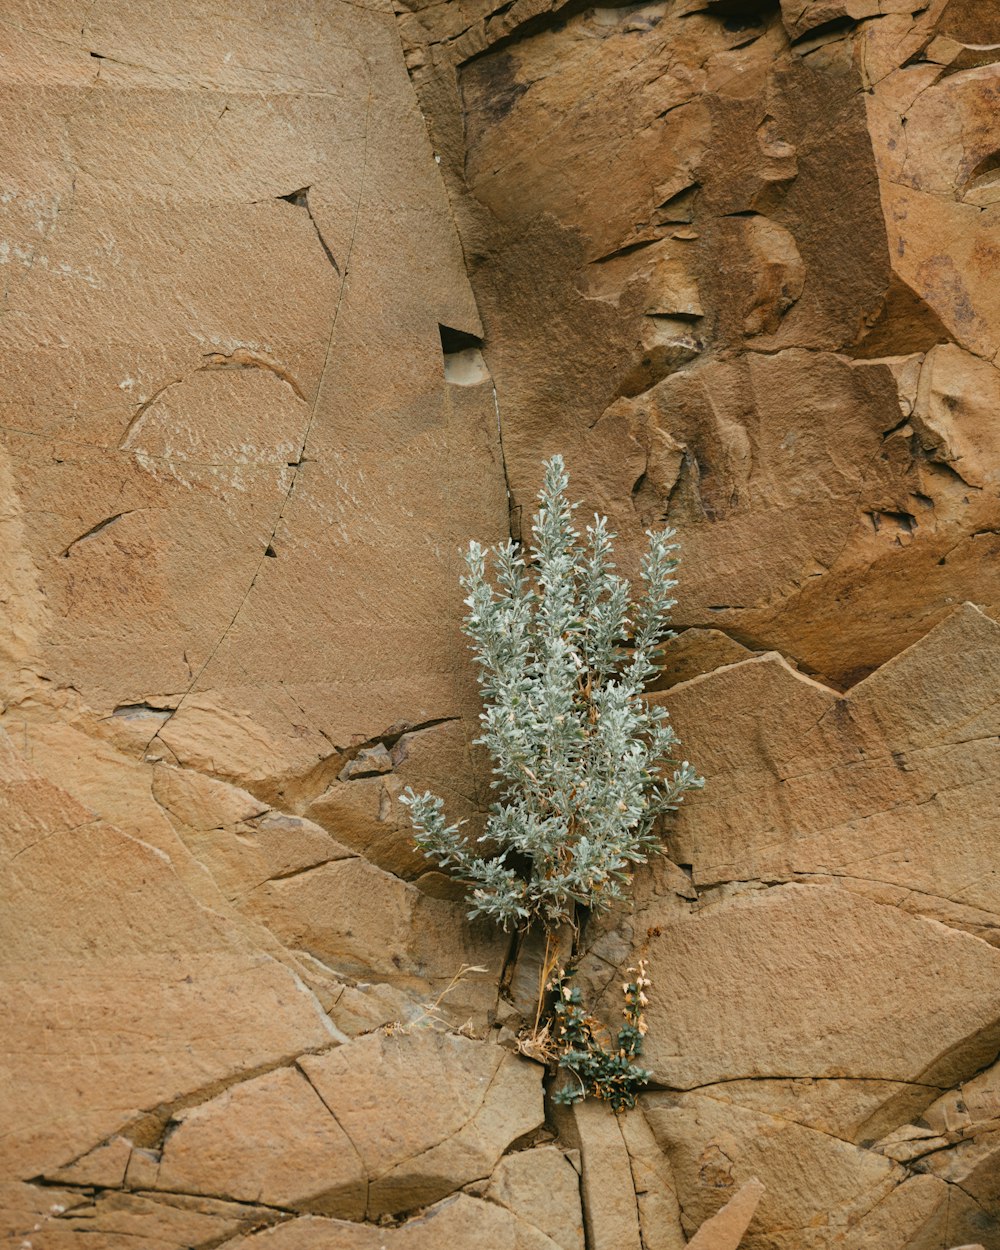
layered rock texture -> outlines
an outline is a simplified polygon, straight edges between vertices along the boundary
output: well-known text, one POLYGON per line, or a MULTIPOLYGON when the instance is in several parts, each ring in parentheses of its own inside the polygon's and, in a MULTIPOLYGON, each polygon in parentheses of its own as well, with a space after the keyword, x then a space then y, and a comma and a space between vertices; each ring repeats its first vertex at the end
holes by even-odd
POLYGON ((349 0, 166 4, 149 0, 11 0, 0 8, 0 278, 0 840, 2 844, 0 1237, 18 1250, 440 1250, 944 1250, 961 1245, 1000 1250, 1000 95, 1000 11, 993 0, 687 0, 596 8, 550 0, 349 0), (654 982, 647 1053, 653 1083, 631 1114, 590 1103, 555 1114, 544 1069, 501 1045, 517 1032, 534 975, 531 951, 468 919, 459 888, 414 852, 400 792, 431 787, 475 832, 489 791, 457 581, 464 544, 522 534, 545 454, 565 455, 575 495, 611 518, 623 567, 634 572, 645 529, 669 518, 684 542, 677 635, 654 689, 708 783, 665 832, 669 856, 639 873, 630 905, 591 923, 581 977, 608 1021, 618 1012, 622 971, 645 956, 654 982))

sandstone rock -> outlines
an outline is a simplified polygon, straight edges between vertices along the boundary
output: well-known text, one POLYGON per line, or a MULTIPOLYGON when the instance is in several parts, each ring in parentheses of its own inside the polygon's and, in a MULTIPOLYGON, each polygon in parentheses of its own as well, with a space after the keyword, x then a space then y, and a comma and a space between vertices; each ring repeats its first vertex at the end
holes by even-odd
POLYGON ((619 1124, 628 1153, 638 1211, 643 1250, 680 1250, 686 1244, 682 1228, 680 1211, 673 1174, 668 1160, 659 1147, 644 1117, 636 1113, 619 1117, 619 1124))
POLYGON ((675 860, 690 865, 698 887, 729 881, 838 880, 851 887, 876 882, 896 891, 883 899, 952 924, 988 935, 1000 915, 999 877, 982 867, 982 845, 991 828, 1000 682, 1000 632, 994 622, 968 605, 843 698, 798 674, 776 657, 752 659, 675 688, 666 698, 678 733, 686 745, 696 734, 702 750, 698 765, 712 780, 702 796, 680 812, 672 842, 675 860), (720 721, 714 710, 724 706, 728 717, 720 721))
MULTIPOLYGON (((828 1227, 849 1228, 903 1179, 902 1169, 882 1156, 776 1117, 751 1113, 700 1094, 647 1094, 641 1101, 659 1145, 667 1152, 673 1168, 686 1232, 692 1233, 712 1217, 756 1174, 766 1187, 746 1244, 756 1250, 765 1245, 800 1246, 809 1250, 830 1244, 828 1227), (796 1230, 793 1236, 781 1236, 781 1230, 796 1230)), ((752 1204, 753 1198, 743 1197, 739 1206, 752 1204)))
POLYGON ((681 525, 686 556, 682 624, 723 628, 747 645, 778 648, 836 684, 852 682, 912 642, 962 598, 1000 607, 988 546, 998 523, 994 496, 969 498, 936 449, 910 429, 882 443, 899 424, 898 398, 881 386, 897 357, 916 352, 968 352, 963 406, 973 412, 999 346, 984 257, 992 186, 989 105, 992 77, 990 6, 914 5, 898 0, 784 0, 780 11, 703 1, 633 16, 627 9, 552 17, 546 4, 492 15, 488 2, 449 13, 410 3, 400 25, 471 258, 472 281, 491 332, 484 353, 496 379, 516 515, 530 504, 542 454, 563 450, 589 505, 609 513, 633 569, 644 527, 667 513, 681 525), (671 436, 684 454, 684 473, 660 481, 645 465, 651 429, 671 436), (651 336, 650 314, 686 318, 691 351, 665 355, 651 336), (675 268, 668 289, 696 294, 660 304, 652 256, 666 248, 675 268), (953 44, 956 70, 946 75, 923 60, 934 37, 953 44), (845 354, 864 357, 865 383, 848 383, 845 354), (652 74, 630 92, 636 54, 652 74), (772 458, 766 437, 771 430, 792 441, 772 458), (620 427, 622 399, 636 407, 626 439, 620 427), (780 497, 792 480, 800 492, 789 502, 780 497), (829 420, 830 448, 818 450, 829 420))
POLYGON ((107 1191, 70 1204, 65 1212, 49 1209, 47 1217, 24 1229, 25 1240, 14 1245, 28 1243, 32 1250, 80 1250, 87 1246, 108 1250, 125 1250, 138 1244, 171 1250, 188 1250, 192 1245, 227 1244, 233 1236, 266 1226, 275 1220, 277 1213, 264 1208, 203 1198, 191 1199, 183 1195, 147 1195, 107 1191))
POLYGON ((40 36, 48 103, 61 101, 70 120, 62 156, 35 78, 37 59, 4 70, 12 93, 7 165, 17 189, 3 207, 13 317, 5 345, 14 368, 5 396, 4 456, 15 459, 13 517, 33 512, 39 522, 5 561, 19 588, 19 662, 75 688, 100 716, 128 706, 166 707, 169 747, 182 762, 244 786, 307 770, 336 745, 469 708, 474 690, 455 643, 460 605, 443 617, 459 565, 457 547, 467 533, 496 538, 506 529, 506 508, 490 388, 465 388, 458 406, 443 376, 439 324, 482 333, 443 188, 406 73, 391 10, 339 5, 303 26, 299 9, 219 15, 207 0, 186 13, 93 14, 76 44, 40 36), (436 489, 443 447, 463 462, 463 484, 440 498, 436 489), (427 509, 413 503, 417 479, 427 481, 427 509), (360 694, 357 674, 379 673, 360 694), (192 32, 217 28, 219 45, 192 32))
POLYGON ((997 1180, 1000 1157, 1000 1072, 996 1063, 957 1088, 945 1094, 923 1111, 917 1124, 905 1125, 877 1143, 875 1148, 888 1156, 907 1162, 916 1171, 932 1175, 956 1186, 988 1214, 1000 1229, 1000 1185, 997 1180))
MULTIPOLYGON (((125 1187, 138 1192, 155 1187, 162 1155, 162 1151, 154 1147, 146 1148, 133 1148, 125 1176, 125 1187)), ((157 1138, 162 1141, 162 1133, 157 1132, 157 1138)), ((142 1137, 147 1137, 147 1132, 141 1132, 142 1137)))
POLYGON ((412 833, 408 828, 405 808, 398 802, 404 784, 390 773, 385 776, 370 776, 345 782, 340 780, 333 781, 306 809, 309 818, 334 834, 335 838, 397 876, 411 877, 426 868, 427 862, 412 844, 412 833))
POLYGON ((163 766, 151 768, 134 760, 114 734, 111 742, 72 705, 66 708, 74 724, 51 720, 51 710, 31 699, 6 712, 0 720, 31 760, 95 814, 167 856, 182 885, 196 902, 225 917, 250 945, 287 964, 328 1007, 332 990, 329 970, 304 969, 300 960, 290 955, 268 930, 237 910, 241 895, 270 878, 350 854, 322 830, 303 821, 266 811, 266 805, 234 787, 186 770, 182 778, 164 777, 163 766), (231 823, 243 814, 253 816, 250 824, 231 823), (208 829, 193 828, 183 822, 185 817, 208 829))
POLYGON ((316 867, 263 883, 247 895, 242 906, 291 949, 304 951, 349 977, 382 981, 415 991, 442 990, 466 968, 479 970, 462 976, 447 1004, 464 1021, 471 1010, 478 1022, 494 1003, 504 947, 502 936, 481 922, 473 925, 466 920, 467 905, 433 898, 358 857, 322 862, 316 867))
POLYGON ((580 1152, 582 1165, 581 1182, 587 1245, 590 1250, 641 1250, 642 1244, 637 1203, 628 1151, 623 1136, 619 1117, 596 1100, 556 1108, 556 1123, 562 1140, 580 1152))
POLYGON ((737 1250, 763 1194, 765 1188, 755 1179, 747 1182, 733 1195, 722 1209, 704 1223, 688 1244, 694 1250, 737 1250))
POLYGON ((169 1128, 154 1188, 187 1194, 224 1195, 234 1200, 359 1219, 364 1217, 368 1180, 352 1143, 306 1079, 293 1068, 284 1068, 229 1088, 216 1098, 177 1115, 169 1128))
POLYGON ((0 212, 5 377, 0 386, 0 839, 7 841, 1 958, 9 1046, 2 1173, 46 1181, 2 1187, 0 1238, 39 1250, 200 1246, 547 1249, 579 1245, 580 1208, 568 1159, 576 1142, 590 1242, 615 1249, 677 1250, 755 1174, 768 1184, 743 1250, 940 1250, 961 1241, 999 1248, 995 1074, 1000 896, 993 866, 999 690, 997 470, 996 95, 1000 20, 992 0, 692 0, 588 10, 556 0, 302 4, 13 4, 0 17, 0 72, 6 95, 0 212), (530 998, 530 953, 508 968, 506 940, 466 922, 459 884, 426 869, 397 800, 403 785, 436 790, 476 837, 490 778, 471 746, 479 703, 459 624, 461 547, 524 532, 544 453, 564 453, 579 497, 611 518, 623 571, 634 574, 646 527, 677 524, 685 556, 674 640, 658 688, 708 786, 670 826, 673 857, 638 874, 633 907, 589 922, 579 979, 618 1012, 617 973, 648 940, 654 961, 649 1056, 670 1089, 645 1098, 650 1123, 587 1106, 566 1114, 562 1146, 539 1146, 542 1071, 494 1045, 491 1022, 517 1026, 516 1006, 496 997, 501 973, 517 1002, 530 998), (448 1020, 485 1040, 433 1034, 448 1020))
MULTIPOLYGON (((270 810, 238 830, 245 844, 250 842, 262 862, 263 871, 252 883, 257 886, 264 880, 274 880, 333 861, 353 857, 350 850, 330 837, 326 832, 312 822, 300 817, 270 810)), ((242 870, 248 877, 247 865, 242 870)))
POLYGON ((21 1246, 23 1242, 73 1209, 90 1205, 86 1194, 75 1190, 40 1186, 17 1182, 3 1181, 0 1185, 0 1234, 6 1244, 21 1246))
POLYGON ((340 781, 347 781, 362 777, 367 777, 384 774, 392 770, 392 760, 386 747, 380 743, 374 747, 361 750, 355 757, 346 764, 338 776, 340 781))
POLYGON ((427 788, 444 798, 450 819, 467 821, 466 835, 475 838, 482 830, 482 812, 488 787, 482 774, 484 763, 470 748, 468 727, 460 721, 451 720, 390 735, 391 751, 381 743, 365 751, 382 753, 353 759, 319 794, 310 794, 302 812, 328 830, 334 837, 391 873, 410 879, 427 870, 428 862, 414 844, 412 826, 407 808, 398 800, 408 784, 421 792, 427 788), (378 769, 372 767, 371 759, 378 759, 378 769))
POLYGON ((196 861, 206 867, 225 898, 252 915, 253 906, 246 897, 270 881, 282 880, 329 863, 352 858, 354 852, 335 840, 324 830, 309 820, 269 810, 261 816, 228 828, 193 830, 180 826, 177 832, 196 861))
POLYGON ((981 1126, 991 1127, 993 1121, 1000 1117, 1000 1064, 994 1064, 963 1083, 959 1088, 944 1095, 925 1109, 921 1118, 932 1130, 948 1133, 960 1132, 964 1134, 981 1126))
POLYGON ((932 1131, 911 1124, 895 1131, 876 1144, 874 1148, 888 1157, 902 1163, 909 1163, 927 1153, 948 1146, 948 1137, 934 1135, 932 1131))
POLYGON ((381 1228, 307 1216, 246 1238, 239 1238, 226 1243, 227 1250, 438 1250, 442 1247, 469 1248, 485 1245, 501 1250, 556 1250, 558 1244, 503 1207, 465 1195, 444 1201, 397 1227, 381 1228))
POLYGON ((665 689, 729 664, 736 663, 748 658, 753 652, 723 632, 717 630, 696 628, 684 630, 666 643, 660 672, 651 684, 651 690, 665 689))
POLYGON ((126 1172, 135 1145, 126 1137, 117 1135, 88 1152, 74 1162, 52 1173, 52 1179, 78 1185, 106 1188, 119 1188, 124 1185, 126 1172))
POLYGON ((1000 471, 997 466, 998 448, 987 416, 1000 400, 1000 370, 953 344, 941 344, 926 354, 919 375, 919 388, 913 412, 913 424, 928 454, 945 464, 970 486, 980 489, 995 481, 1000 471))
POLYGON ((950 1246, 955 1237, 984 1236, 992 1243, 996 1238, 995 1225, 977 1204, 960 1190, 931 1177, 913 1175, 897 1186, 843 1236, 842 1244, 852 1250, 864 1250, 872 1244, 903 1248, 915 1244, 950 1246))
POLYGON ((763 333, 773 334, 778 330, 781 319, 802 293, 805 280, 805 267, 792 235, 783 227, 765 217, 755 216, 746 220, 746 246, 753 259, 753 269, 756 279, 751 306, 744 319, 743 328, 748 337, 763 333))
MULTIPOLYGON (((370 1033, 379 1028, 404 1026, 429 1020, 428 1011, 433 1005, 384 982, 359 982, 355 984, 342 984, 330 1014, 339 1026, 349 1037, 370 1033)), ((303 962, 317 964, 321 969, 327 966, 300 951, 296 953, 303 962)), ((438 1007, 437 1014, 444 1017, 448 1009, 438 1007)))
POLYGON ((689 1233, 708 1210, 690 1204, 688 1185, 713 1192, 753 1173, 772 1183, 761 1167, 744 1114, 763 1117, 781 1133, 789 1123, 816 1132, 810 1143, 835 1152, 840 1163, 805 1163, 805 1144, 795 1147, 798 1162, 785 1168, 768 1129, 774 1183, 792 1205, 779 1213, 764 1202, 747 1244, 798 1250, 802 1247, 947 1244, 959 1237, 996 1235, 995 1144, 987 1074, 975 1116, 958 1112, 969 1077, 992 1058, 998 1008, 985 988, 995 977, 991 947, 980 938, 995 935, 997 908, 991 876, 978 867, 994 804, 982 797, 993 771, 979 752, 991 749, 997 735, 996 624, 968 605, 842 698, 772 657, 756 657, 680 685, 665 695, 683 738, 714 742, 696 827, 693 804, 681 812, 673 851, 691 870, 700 898, 689 916, 655 890, 639 890, 635 913, 614 928, 638 942, 648 927, 653 981, 647 1054, 661 1082, 701 1088, 677 1100, 661 1095, 650 1120, 672 1162, 689 1233), (795 967, 772 968, 771 959, 791 946, 780 936, 763 937, 752 916, 780 915, 786 906, 829 917, 812 941, 796 921, 795 967), (709 1059, 712 1035, 731 1018, 740 1025, 719 1044, 718 1055, 765 1054, 776 1066, 687 1070, 689 1056, 709 1059), (832 1066, 821 1070, 785 1048, 808 1017, 810 1038, 832 1066), (718 963, 687 946, 682 936, 691 923, 705 941, 719 925, 718 963), (985 1010, 960 1042, 945 1039, 969 1002, 985 1010), (942 991, 962 978, 952 944, 972 960, 957 1000, 943 1008, 942 991), (875 1171, 875 1155, 900 1159, 925 1177, 875 1171), (950 848, 932 877, 915 877, 942 841, 950 848), (881 1042, 914 1066, 888 1069, 878 1057, 881 1042), (681 1020, 699 1017, 698 1042, 671 1032, 681 1020), (948 787, 934 818, 924 834, 919 812, 948 787), (709 868, 717 845, 734 847, 731 864, 709 868), (799 903, 780 880, 814 883, 799 903), (746 1030, 752 1018, 767 1022, 759 1045, 746 1030), (850 829, 851 860, 838 859, 840 839, 850 829), (812 1189, 791 1179, 798 1166, 815 1178, 812 1189), (842 1243, 817 1230, 828 1225, 842 1230, 842 1243), (689 1138, 697 1122, 705 1144, 695 1149, 689 1138), (688 1172, 675 1144, 693 1151, 688 1172), (904 989, 913 975, 926 975, 922 988, 904 989), (672 1116, 680 1127, 669 1141, 664 1126, 672 1116), (835 1005, 841 993, 864 1009, 835 1005), (811 982, 808 1007, 797 992, 811 982), (811 1012, 831 1011, 829 1027, 811 1012), (705 1095, 723 1111, 695 1103, 705 1095), (933 1086, 956 1088, 933 1099, 933 1086), (733 958, 732 978, 720 970, 733 958))
POLYGON ((650 940, 649 958, 658 991, 650 1006, 646 1057, 658 1080, 673 1087, 690 1088, 750 1077, 859 1078, 947 1087, 991 1058, 1000 1039, 1000 953, 982 940, 836 889, 792 884, 733 896, 683 921, 671 922, 650 940), (862 1019, 851 1008, 857 1001, 867 1004, 862 1019), (947 966, 949 979, 942 985, 937 971, 947 966), (713 985, 713 995, 705 996, 702 986, 713 985))
MULTIPOLYGON (((901 279, 940 320, 952 341, 990 361, 996 352, 997 308, 994 291, 983 280, 982 249, 995 209, 990 161, 995 143, 990 139, 989 124, 996 73, 995 63, 953 74, 941 73, 936 65, 921 65, 919 88, 898 63, 875 84, 868 106, 894 268, 901 279), (946 251, 941 247, 941 229, 952 229, 954 245, 946 251)), ((932 13, 920 28, 927 43, 934 32, 932 13)), ((979 24, 981 31, 990 19, 984 15, 979 24)))
POLYGON ((32 1177, 77 1158, 141 1113, 291 1054, 331 1044, 338 1035, 300 979, 190 897, 163 853, 99 820, 26 765, 0 731, 0 785, 5 819, 0 833, 5 845, 2 989, 11 1045, 5 1058, 9 1130, 0 1153, 0 1165, 7 1176, 32 1177))
POLYGON ((409 1211, 446 1196, 467 1182, 489 1175, 510 1143, 542 1125, 541 1069, 492 1045, 423 1028, 410 1033, 376 1034, 357 1039, 339 1053, 304 1057, 299 1066, 352 1143, 369 1178, 367 1218, 409 1211))
POLYGON ((243 708, 234 711, 223 705, 214 694, 192 693, 183 703, 171 708, 158 724, 146 726, 141 749, 145 756, 161 758, 189 769, 223 778, 241 788, 248 787, 280 806, 291 779, 304 771, 308 774, 330 754, 328 745, 299 720, 273 732, 261 725, 255 715, 243 708), (302 755, 302 742, 308 743, 307 768, 302 755))
POLYGON ((895 11, 910 13, 918 7, 910 5, 909 0, 873 0, 781 0, 782 17, 789 34, 794 39, 807 35, 817 28, 838 20, 870 18, 895 11))
POLYGON ((502 1158, 493 1173, 483 1196, 505 1207, 521 1220, 535 1227, 563 1250, 582 1250, 585 1244, 578 1175, 563 1153, 555 1147, 545 1146, 516 1152, 502 1158))
POLYGON ((914 1118, 926 1116, 928 1099, 934 1092, 923 1085, 854 1078, 750 1078, 711 1086, 712 1098, 761 1114, 774 1115, 856 1145, 874 1142, 887 1131, 914 1118))
POLYGON ((91 812, 114 824, 128 835, 140 838, 168 856, 186 886, 204 903, 214 902, 218 895, 203 867, 186 854, 183 842, 165 810, 154 797, 152 771, 110 743, 80 727, 47 718, 38 709, 7 709, 2 718, 3 729, 42 774, 58 778, 60 788, 91 812))
POLYGON ((247 792, 192 771, 160 764, 153 771, 153 794, 158 803, 184 824, 195 830, 212 830, 250 820, 268 811, 268 806, 247 792))

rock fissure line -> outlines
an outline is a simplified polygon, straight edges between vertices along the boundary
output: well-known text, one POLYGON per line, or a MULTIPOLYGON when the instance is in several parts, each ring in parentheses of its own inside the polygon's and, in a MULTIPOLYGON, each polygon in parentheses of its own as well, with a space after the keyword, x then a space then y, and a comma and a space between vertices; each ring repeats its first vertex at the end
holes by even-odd
POLYGON ((311 186, 307 186, 296 191, 277 197, 282 200, 304 209, 308 216, 326 258, 340 278, 341 270, 316 220, 308 201, 308 196, 311 186))
MULTIPOLYGON (((305 456, 309 435, 315 421, 330 361, 337 326, 346 288, 362 206, 365 197, 370 139, 371 112, 373 92, 370 67, 368 69, 368 87, 365 120, 365 144, 355 213, 339 293, 333 314, 331 328, 313 402, 301 440, 293 476, 249 585, 232 618, 206 659, 202 664, 174 712, 179 711, 218 652, 238 620, 253 590, 266 558, 266 551, 270 549, 294 492, 305 456)), ((146 750, 160 734, 159 727, 147 743, 146 750)))
POLYGON ((139 1149, 161 1149, 171 1122, 178 1113, 202 1105, 234 1087, 283 1068, 297 1067, 297 1060, 305 1055, 321 1055, 339 1046, 340 1041, 329 1045, 315 1047, 260 1064, 250 1069, 238 1071, 198 1088, 190 1090, 168 1104, 158 1104, 142 1111, 99 1142, 89 1146, 76 1157, 60 1167, 67 1167, 77 1162, 98 1146, 106 1144, 116 1136, 126 1137, 139 1149))
POLYGON ((69 543, 67 547, 60 553, 62 558, 66 558, 77 545, 95 536, 124 517, 135 514, 135 509, 114 514, 97 523, 69 543))

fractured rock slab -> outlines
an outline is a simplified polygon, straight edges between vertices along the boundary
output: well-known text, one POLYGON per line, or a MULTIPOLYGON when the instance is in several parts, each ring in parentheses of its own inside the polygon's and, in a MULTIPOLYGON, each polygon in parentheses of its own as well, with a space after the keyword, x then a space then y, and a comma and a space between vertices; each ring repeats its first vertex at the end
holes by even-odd
POLYGON ((558 1250, 559 1244, 505 1208, 463 1194, 444 1201, 397 1227, 381 1228, 307 1216, 255 1235, 226 1243, 226 1250, 439 1250, 443 1247, 453 1247, 457 1250, 483 1245, 499 1250, 558 1250))
POLYGON ((991 419, 974 420, 996 387, 999 320, 989 258, 999 207, 995 162, 996 16, 987 3, 916 4, 905 0, 782 0, 780 7, 708 2, 568 13, 545 1, 508 7, 480 0, 460 8, 408 3, 399 26, 469 254, 472 281, 490 331, 483 355, 496 380, 515 518, 530 508, 542 456, 560 450, 590 508, 610 515, 624 568, 634 571, 645 528, 668 517, 681 531, 685 560, 678 619, 686 627, 721 628, 752 649, 775 647, 838 686, 853 683, 915 640, 965 598, 1000 609, 996 559, 997 496, 980 485, 989 461, 991 419), (902 421, 914 404, 895 376, 900 359, 925 356, 956 407, 959 453, 902 421))
POLYGON ((581 1153, 581 1189, 586 1227, 587 1245, 595 1250, 641 1250, 642 1244, 638 1207, 629 1152, 623 1135, 620 1118, 595 1099, 557 1108, 556 1121, 562 1139, 581 1153))
POLYGON ((179 1114, 169 1128, 154 1188, 191 1194, 222 1195, 237 1201, 309 1211, 351 1219, 362 1219, 366 1207, 367 1177, 351 1141, 308 1082, 295 1068, 284 1068, 232 1087, 214 1099, 179 1114))
POLYGON ((705 1222, 688 1244, 692 1250, 737 1250, 762 1196, 764 1188, 760 1182, 754 1179, 745 1183, 720 1211, 705 1222))
POLYGON ((744 1077, 852 1077, 945 1087, 988 1062, 1000 1044, 1000 952, 978 938, 836 889, 790 884, 737 896, 663 928, 649 942, 649 963, 656 972, 657 993, 648 1011, 650 1029, 645 1056, 659 1081, 676 1088, 692 1088, 744 1077))
POLYGON ((102 1141, 140 1112, 302 1051, 330 1045, 338 1036, 311 993, 290 970, 248 943, 238 930, 191 899, 164 853, 100 821, 27 765, 0 730, 0 801, 2 805, 4 924, 0 970, 8 1043, 4 1063, 10 1127, 0 1153, 0 1166, 6 1176, 30 1177, 57 1168, 102 1141))
POLYGON ((584 1233, 579 1176, 562 1151, 552 1145, 510 1153, 502 1158, 493 1173, 483 1196, 505 1207, 520 1219, 536 1227, 563 1250, 584 1250, 584 1233))
POLYGON ((666 701, 683 742, 699 741, 699 766, 712 780, 702 796, 680 811, 671 843, 676 861, 690 865, 698 888, 736 881, 835 880, 912 911, 991 938, 1000 919, 1000 876, 983 861, 983 847, 991 840, 998 795, 996 766, 1000 727, 1000 626, 969 604, 844 697, 796 673, 777 656, 757 658, 692 681, 656 698, 666 701), (714 714, 723 705, 728 710, 725 720, 714 714))
POLYGON ((903 1177, 902 1169, 882 1156, 773 1116, 751 1114, 700 1094, 647 1094, 641 1103, 659 1144, 669 1156, 676 1179, 685 1228, 691 1234, 712 1217, 755 1175, 766 1187, 751 1229, 748 1247, 765 1246, 770 1230, 794 1229, 801 1240, 781 1239, 782 1250, 795 1244, 812 1249, 831 1244, 826 1224, 844 1228, 859 1218, 903 1177))
POLYGON ((97 8, 81 27, 63 13, 40 31, 27 5, 4 11, 4 79, 10 97, 4 154, 12 191, 1 207, 11 317, 3 332, 8 384, 1 395, 4 516, 13 547, 3 561, 18 603, 18 649, 1 676, 6 690, 36 674, 75 688, 100 716, 143 704, 166 709, 170 728, 150 723, 147 740, 165 744, 182 763, 244 785, 307 771, 331 750, 405 721, 415 724, 472 709, 475 688, 456 644, 460 603, 447 612, 465 537, 500 538, 507 512, 491 387, 450 387, 445 379, 439 325, 479 337, 482 330, 444 190, 407 75, 391 8, 337 3, 317 17, 300 4, 223 11, 206 0, 175 14, 144 0, 127 15, 97 8), (461 465, 461 483, 439 491, 441 463, 461 465))
POLYGON ((338 1053, 302 1057, 300 1067, 357 1151, 369 1179, 367 1217, 404 1212, 431 1203, 471 1181, 488 1176, 510 1143, 541 1126, 543 1119, 541 1068, 492 1045, 424 1028, 408 1032, 378 1033, 355 1040, 338 1053))

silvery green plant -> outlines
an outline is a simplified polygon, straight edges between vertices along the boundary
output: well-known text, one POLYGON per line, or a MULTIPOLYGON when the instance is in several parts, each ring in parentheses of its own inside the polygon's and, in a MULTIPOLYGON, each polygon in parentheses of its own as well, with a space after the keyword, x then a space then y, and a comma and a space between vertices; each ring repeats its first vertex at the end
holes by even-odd
POLYGON ((415 839, 426 856, 470 883, 471 916, 489 916, 505 929, 541 925, 548 936, 576 918, 579 907, 600 911, 624 895, 634 866, 661 849, 657 819, 676 808, 687 791, 704 784, 688 762, 675 760, 678 743, 665 710, 642 699, 644 686, 656 670, 660 644, 667 636, 677 549, 673 530, 647 531, 649 544, 640 566, 641 591, 633 602, 628 581, 616 573, 606 517, 595 516, 582 535, 572 525, 577 505, 567 502, 568 477, 561 456, 547 461, 528 553, 510 539, 492 550, 493 581, 487 575, 487 552, 477 543, 470 544, 462 581, 468 613, 463 624, 479 666, 483 702, 481 742, 493 757, 494 795, 483 836, 472 844, 446 819, 441 798, 408 790, 401 800, 410 806, 415 839))

